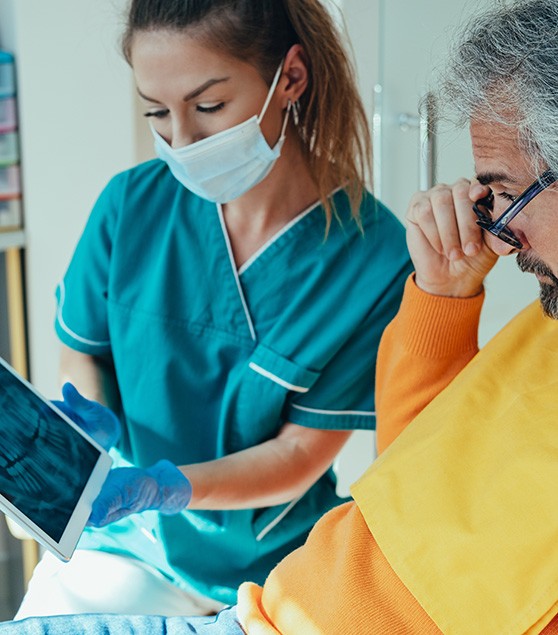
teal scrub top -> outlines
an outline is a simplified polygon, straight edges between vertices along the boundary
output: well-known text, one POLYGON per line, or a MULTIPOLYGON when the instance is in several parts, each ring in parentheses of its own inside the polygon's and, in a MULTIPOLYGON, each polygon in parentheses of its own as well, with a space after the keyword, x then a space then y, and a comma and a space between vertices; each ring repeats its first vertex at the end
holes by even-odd
MULTIPOLYGON (((237 270, 234 261, 220 207, 194 195, 177 182, 161 160, 151 160, 113 178, 98 199, 58 291, 57 333, 64 344, 78 351, 103 358, 113 366, 121 401, 123 436, 115 456, 117 463, 148 466, 164 457, 179 465, 213 460, 274 438, 286 422, 330 430, 374 429, 374 399, 375 360, 381 333, 398 309, 405 279, 411 270, 402 224, 368 193, 361 206, 361 229, 351 217, 347 193, 341 189, 333 195, 336 213, 327 236, 324 211, 319 203, 301 213, 237 270)), ((344 501, 336 495, 334 471, 329 470, 304 496, 289 503, 266 508, 231 511, 186 511, 171 517, 152 512, 131 516, 100 530, 87 529, 79 546, 131 555, 150 563, 182 588, 195 590, 222 602, 235 603, 237 586, 246 579, 262 583, 269 572, 285 555, 302 544, 312 526, 324 512, 344 501)))

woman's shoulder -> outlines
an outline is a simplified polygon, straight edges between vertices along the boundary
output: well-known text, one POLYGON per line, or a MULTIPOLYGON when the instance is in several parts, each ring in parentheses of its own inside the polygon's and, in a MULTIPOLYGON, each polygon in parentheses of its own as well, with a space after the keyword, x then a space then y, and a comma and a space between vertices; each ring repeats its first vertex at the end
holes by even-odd
POLYGON ((379 240, 385 244, 391 244, 398 247, 405 242, 405 230, 401 221, 390 209, 369 191, 365 189, 359 208, 359 217, 356 223, 352 213, 349 194, 347 190, 341 189, 334 194, 335 211, 342 228, 345 232, 349 226, 353 226, 353 231, 361 234, 366 242, 375 242, 379 240))
MULTIPOLYGON (((152 159, 141 163, 133 167, 122 171, 113 176, 108 183, 107 188, 124 191, 129 190, 152 190, 153 183, 159 183, 163 186, 172 186, 174 179, 170 173, 165 163, 159 159, 152 159)), ((162 187, 155 190, 160 193, 167 189, 162 187)))
MULTIPOLYGON (((197 210, 210 204, 182 186, 173 176, 165 163, 157 158, 137 165, 114 175, 105 186, 98 197, 91 215, 100 218, 111 218, 122 227, 136 226, 141 222, 145 226, 154 222, 165 223, 174 222, 180 210, 197 210), (165 214, 158 213, 164 208, 165 214)), ((190 217, 197 217, 194 213, 190 217)))
POLYGON ((142 211, 146 209, 158 209, 162 206, 169 210, 178 205, 185 209, 209 204, 195 194, 189 191, 176 180, 165 163, 159 159, 152 159, 116 174, 109 180, 100 197, 100 201, 108 201, 111 206, 123 213, 135 213, 138 208, 142 211))
POLYGON ((385 225, 386 227, 397 228, 397 231, 404 231, 402 223, 393 211, 388 208, 384 203, 377 198, 369 191, 365 191, 361 207, 361 214, 363 226, 371 226, 375 224, 385 225))

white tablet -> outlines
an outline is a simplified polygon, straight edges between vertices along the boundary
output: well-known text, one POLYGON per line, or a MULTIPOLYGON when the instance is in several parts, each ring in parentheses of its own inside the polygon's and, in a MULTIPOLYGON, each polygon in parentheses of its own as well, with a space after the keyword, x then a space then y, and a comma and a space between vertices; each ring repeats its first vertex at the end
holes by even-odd
POLYGON ((112 464, 109 454, 13 370, 5 361, 0 358, 0 509, 46 548, 66 562, 70 559, 90 515, 92 503, 98 494, 112 464))

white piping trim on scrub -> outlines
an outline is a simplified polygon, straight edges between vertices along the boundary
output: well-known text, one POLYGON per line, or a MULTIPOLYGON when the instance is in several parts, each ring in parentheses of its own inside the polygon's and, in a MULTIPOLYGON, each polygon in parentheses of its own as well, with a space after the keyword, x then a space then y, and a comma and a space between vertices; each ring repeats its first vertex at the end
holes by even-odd
POLYGON ((352 410, 340 411, 326 410, 316 409, 300 406, 295 404, 291 404, 293 408, 303 411, 312 413, 329 415, 334 416, 352 415, 369 416, 371 417, 376 415, 376 411, 356 411, 352 410))
MULTIPOLYGON (((240 276, 271 246, 283 235, 299 222, 307 215, 320 205, 321 201, 317 201, 303 211, 290 221, 281 229, 249 258, 238 270, 240 276)), ((339 187, 332 192, 330 196, 334 195, 343 188, 339 187)))
POLYGON ((314 203, 308 208, 303 211, 289 222, 251 256, 238 270, 239 275, 241 275, 273 244, 296 224, 317 207, 320 203, 319 201, 314 203))
POLYGON ((74 339, 84 344, 95 346, 106 346, 110 344, 110 340, 100 342, 91 340, 78 335, 67 326, 62 315, 62 309, 65 302, 65 286, 62 280, 59 285, 60 291, 60 300, 57 311, 57 316, 58 322, 63 330, 67 333, 74 339))
POLYGON ((291 384, 280 378, 258 365, 253 362, 249 362, 249 367, 256 372, 265 377, 287 389, 297 392, 301 393, 305 393, 309 391, 309 388, 307 388, 291 384))
POLYGON ((256 541, 260 541, 281 521, 300 500, 302 496, 291 501, 287 507, 272 521, 268 525, 262 529, 256 537, 256 541))
POLYGON ((251 317, 249 312, 241 285, 236 265, 234 259, 227 229, 225 224, 221 205, 217 204, 218 215, 228 251, 230 264, 234 275, 238 291, 245 314, 248 324, 251 336, 254 341, 257 340, 255 331, 251 317))

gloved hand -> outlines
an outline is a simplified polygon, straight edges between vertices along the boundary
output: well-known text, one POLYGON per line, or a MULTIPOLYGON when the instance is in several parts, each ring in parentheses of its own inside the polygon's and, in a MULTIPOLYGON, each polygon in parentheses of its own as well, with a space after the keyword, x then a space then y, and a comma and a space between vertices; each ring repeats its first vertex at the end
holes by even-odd
POLYGON ((115 414, 108 408, 97 402, 89 400, 82 396, 72 384, 67 381, 62 388, 63 401, 52 401, 55 405, 85 432, 104 448, 108 451, 118 442, 121 432, 121 425, 115 414))
POLYGON ((88 524, 95 527, 102 527, 131 514, 149 510, 157 510, 163 514, 168 515, 176 514, 183 510, 190 501, 192 490, 190 482, 173 463, 167 460, 160 460, 152 466, 146 469, 131 467, 114 468, 110 471, 99 495, 94 502, 88 524))

